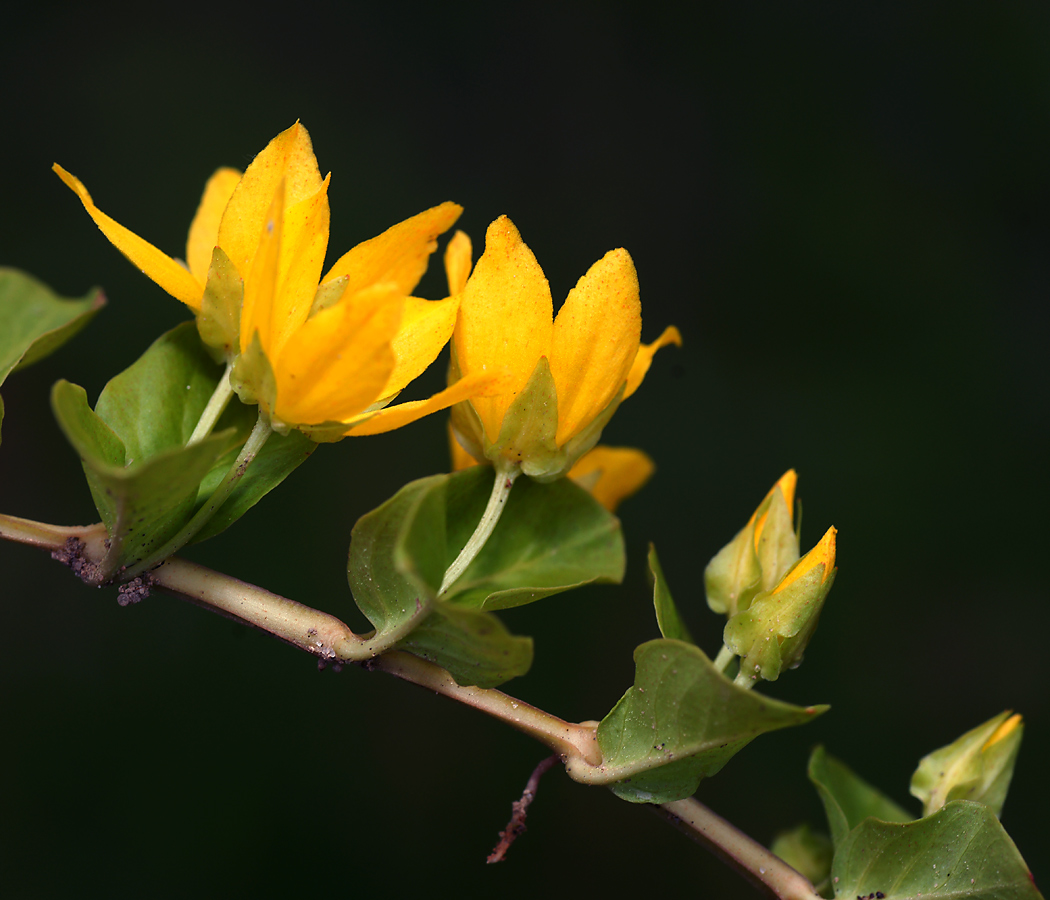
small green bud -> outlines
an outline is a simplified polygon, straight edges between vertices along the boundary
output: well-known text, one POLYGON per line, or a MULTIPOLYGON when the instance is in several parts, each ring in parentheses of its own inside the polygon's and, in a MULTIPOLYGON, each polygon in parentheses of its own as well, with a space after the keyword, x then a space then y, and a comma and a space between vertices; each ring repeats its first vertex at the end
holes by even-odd
POLYGON ((1024 730, 1021 716, 1008 710, 963 735, 950 745, 939 749, 923 758, 911 780, 910 793, 924 803, 924 816, 929 816, 953 800, 969 800, 984 803, 999 817, 1009 787, 1024 730))
POLYGON ((786 669, 795 668, 801 663, 804 651, 816 628, 820 613, 835 576, 836 529, 832 526, 817 545, 790 570, 772 590, 759 593, 748 608, 730 617, 724 632, 724 644, 740 658, 740 676, 773 681, 786 669))
POLYGON ((772 590, 799 558, 798 536, 793 529, 791 509, 798 475, 790 469, 778 481, 765 497, 744 528, 710 562, 705 570, 705 586, 708 604, 712 610, 730 617, 748 608, 758 592, 772 590))

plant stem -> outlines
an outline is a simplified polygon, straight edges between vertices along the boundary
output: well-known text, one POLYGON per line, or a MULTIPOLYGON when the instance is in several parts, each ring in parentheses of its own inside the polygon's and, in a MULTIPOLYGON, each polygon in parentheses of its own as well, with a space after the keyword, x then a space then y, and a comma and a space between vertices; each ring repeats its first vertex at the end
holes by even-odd
POLYGON ((199 442, 209 435, 213 429, 216 422, 226 407, 233 394, 233 388, 230 381, 232 363, 227 363, 226 367, 193 432, 187 442, 186 446, 190 446, 199 442))
POLYGON ((720 671, 724 672, 735 656, 735 653, 723 644, 713 664, 720 671))
POLYGON ((807 879, 773 853, 692 797, 654 807, 657 812, 697 842, 705 846, 769 896, 785 900, 820 900, 820 895, 807 879))
POLYGON ((154 568, 188 543, 207 523, 221 507, 237 485, 260 450, 273 432, 268 419, 260 412, 259 418, 233 465, 210 497, 185 526, 159 549, 121 573, 123 579, 128 580, 154 568))
MULTIPOLYGON (((571 777, 584 783, 601 784, 616 780, 624 774, 604 767, 597 741, 595 722, 571 723, 497 690, 458 685, 446 670, 411 654, 395 650, 381 651, 375 638, 358 636, 338 618, 181 558, 169 558, 148 575, 149 585, 178 595, 215 612, 253 626, 318 657, 320 662, 356 662, 368 669, 384 671, 487 714, 540 741, 561 756, 571 777)), ((784 900, 820 900, 812 884, 775 855, 691 797, 652 808, 738 870, 769 895, 784 900)), ((53 551, 70 550, 70 543, 78 543, 77 559, 86 564, 96 564, 106 555, 105 530, 101 524, 83 527, 55 526, 0 514, 0 537, 53 551)))
POLYGON ((438 593, 439 597, 445 593, 459 577, 479 553, 496 527, 513 485, 521 470, 517 465, 502 466, 497 464, 495 468, 495 478, 493 488, 485 510, 474 532, 456 558, 446 571, 438 593))

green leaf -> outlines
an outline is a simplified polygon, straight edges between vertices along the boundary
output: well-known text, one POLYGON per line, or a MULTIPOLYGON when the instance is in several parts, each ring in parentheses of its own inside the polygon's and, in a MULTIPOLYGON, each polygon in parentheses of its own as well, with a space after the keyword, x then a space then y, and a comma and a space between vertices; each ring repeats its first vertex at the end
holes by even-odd
POLYGON ((481 552, 436 608, 442 616, 417 638, 415 631, 431 611, 445 572, 475 528, 490 494, 493 470, 487 467, 475 467, 450 475, 439 475, 409 483, 391 499, 358 521, 352 534, 347 574, 356 603, 376 629, 377 652, 413 634, 418 653, 469 679, 468 683, 498 683, 526 670, 531 657, 531 644, 507 634, 494 620, 478 615, 457 615, 520 605, 594 581, 620 580, 623 572, 624 556, 618 520, 568 480, 542 485, 523 478, 516 482, 497 527, 481 552))
MULTIPOLYGON (((135 363, 106 384, 92 413, 82 390, 63 382, 53 392, 53 405, 60 424, 82 459, 95 503, 112 540, 100 577, 105 581, 144 558, 176 533, 207 500, 230 468, 256 420, 257 410, 234 401, 220 419, 215 434, 190 448, 185 446, 224 372, 202 345, 193 322, 186 322, 159 337, 135 363)), ((233 523, 310 455, 315 445, 303 436, 293 432, 287 436, 272 435, 221 508, 196 537, 197 542, 218 533, 233 523)))
POLYGON ((771 851, 798 871, 820 890, 823 882, 829 879, 833 856, 832 844, 827 835, 815 832, 805 823, 793 829, 778 834, 771 847, 771 851))
POLYGON ((663 574, 654 545, 650 544, 648 559, 654 591, 654 605, 659 628, 663 637, 695 644, 686 626, 679 613, 663 574))
MULTIPOLYGON (((106 302, 101 290, 95 288, 82 299, 62 299, 41 282, 26 273, 11 268, 0 268, 0 385, 13 370, 26 367, 53 352, 82 329, 106 302)), ((0 424, 3 420, 4 406, 0 398, 0 424)))
POLYGON ((198 484, 219 457, 225 453, 232 437, 230 431, 214 435, 190 447, 176 447, 125 467, 125 448, 119 436, 89 407, 84 389, 60 380, 52 390, 52 406, 60 426, 81 458, 91 491, 110 538, 109 550, 91 581, 103 583, 117 576, 123 567, 133 565, 172 537, 192 515, 198 484))
MULTIPOLYGON (((595 501, 591 495, 566 478, 545 485, 523 477, 515 483, 499 523, 480 554, 451 587, 444 598, 458 606, 494 610, 516 607, 593 582, 618 583, 623 580, 625 557, 620 521, 595 501)), ((446 519, 445 569, 451 564, 472 533, 487 502, 494 473, 489 467, 474 467, 449 476, 446 519)))
POLYGON ((961 800, 951 802, 932 816, 905 824, 895 824, 870 818, 859 823, 844 839, 837 849, 832 869, 836 897, 850 898, 881 894, 893 900, 948 898, 955 900, 1035 900, 1041 896, 1023 859, 992 811, 984 804, 961 800))
POLYGON ((352 531, 347 570, 350 587, 357 605, 375 628, 377 637, 392 635, 391 645, 427 615, 443 574, 444 518, 440 494, 448 476, 438 475, 410 482, 383 504, 358 520, 352 531), (413 551, 407 558, 402 546, 407 540, 422 505, 421 526, 413 536, 413 551))
POLYGON ((872 817, 888 822, 901 823, 912 821, 914 817, 867 782, 862 779, 840 761, 826 753, 822 746, 817 746, 811 755, 808 768, 808 775, 821 797, 829 823, 833 844, 838 848, 849 832, 863 820, 872 817))
POLYGON ((484 688, 495 687, 528 671, 533 657, 533 642, 531 638, 511 635, 495 615, 478 610, 460 609, 443 602, 436 602, 426 619, 412 630, 409 636, 396 645, 446 669, 460 685, 474 685, 484 688))
POLYGON ((632 802, 662 803, 687 797, 695 791, 701 779, 717 773, 731 757, 761 733, 808 722, 828 707, 797 707, 739 688, 723 676, 698 647, 675 640, 659 639, 642 644, 635 651, 636 675, 634 684, 600 724, 596 732, 606 771, 619 779, 611 787, 618 796, 632 802))

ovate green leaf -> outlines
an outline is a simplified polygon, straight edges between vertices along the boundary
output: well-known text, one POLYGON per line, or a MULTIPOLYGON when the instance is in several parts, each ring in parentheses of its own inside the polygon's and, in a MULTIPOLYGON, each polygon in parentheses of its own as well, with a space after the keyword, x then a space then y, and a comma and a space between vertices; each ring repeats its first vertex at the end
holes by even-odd
POLYGON ((894 824, 869 817, 857 825, 838 845, 831 873, 836 897, 847 898, 882 894, 893 900, 929 900, 934 897, 955 900, 1038 900, 1041 896, 1019 852, 991 810, 983 804, 962 800, 951 802, 931 816, 905 824, 894 824))
POLYGON ((889 822, 901 823, 912 821, 914 817, 867 782, 858 776, 842 762, 827 754, 823 747, 817 746, 811 755, 808 768, 809 777, 817 789, 825 809, 834 845, 838 847, 850 831, 864 819, 872 817, 889 822))
POLYGON ((598 727, 597 736, 606 771, 618 780, 611 787, 621 798, 634 802, 664 803, 692 795, 702 778, 717 773, 733 755, 761 733, 808 722, 828 707, 796 707, 738 687, 722 675, 698 647, 680 641, 663 639, 644 643, 635 650, 636 681, 598 727))
MULTIPOLYGON (((102 293, 97 287, 81 299, 65 299, 58 296, 41 282, 26 273, 11 268, 0 268, 0 386, 13 370, 27 366, 53 352, 85 326, 106 301, 102 293)), ((0 423, 2 423, 4 408, 0 398, 0 423)))

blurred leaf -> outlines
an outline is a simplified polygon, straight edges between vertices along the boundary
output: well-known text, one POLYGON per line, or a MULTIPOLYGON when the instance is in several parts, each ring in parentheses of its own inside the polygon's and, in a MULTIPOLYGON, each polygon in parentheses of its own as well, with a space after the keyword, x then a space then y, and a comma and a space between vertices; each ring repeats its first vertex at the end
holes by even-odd
POLYGON ((952 802, 931 816, 905 824, 896 824, 869 818, 858 824, 844 839, 837 849, 832 869, 833 882, 837 897, 852 898, 884 895, 893 900, 948 898, 955 900, 1034 900, 1041 897, 1019 852, 991 810, 983 804, 961 800, 952 802))
POLYGON ((648 559, 654 591, 654 603, 657 620, 662 636, 669 639, 679 640, 689 643, 695 643, 681 617, 675 604, 663 574, 654 545, 650 544, 648 559))
POLYGON ((892 823, 903 823, 913 821, 914 817, 871 785, 858 776, 842 762, 829 755, 822 746, 817 746, 811 755, 808 768, 809 778, 816 787, 823 803, 828 820, 834 846, 838 848, 849 832, 863 820, 871 817, 892 823))
POLYGON ((411 634, 396 646, 446 668, 459 685, 474 685, 484 688, 495 687, 528 671, 533 657, 533 642, 531 638, 511 635, 495 615, 478 610, 460 609, 443 602, 436 602, 426 619, 412 630, 411 634))
POLYGON ((684 798, 695 791, 701 779, 717 773, 731 757, 761 733, 808 722, 828 707, 797 707, 739 688, 723 676, 698 647, 675 640, 660 639, 641 644, 635 651, 636 675, 634 684, 601 723, 596 732, 606 771, 620 779, 610 787, 619 797, 634 802, 662 803, 684 798))
POLYGON ((110 537, 109 549, 94 580, 104 583, 119 574, 120 570, 141 560, 175 534, 191 516, 199 482, 229 446, 232 436, 230 432, 216 434, 190 447, 181 447, 161 452, 125 468, 125 449, 121 440, 89 406, 83 388, 60 380, 52 390, 52 406, 59 425, 81 458, 93 497, 110 537))
POLYGON ((823 882, 827 881, 830 876, 833 854, 832 844, 827 835, 815 832, 805 823, 793 829, 778 834, 773 843, 771 849, 774 854, 797 870, 820 890, 823 882))
MULTIPOLYGON (((59 297, 41 282, 26 273, 11 268, 0 268, 0 386, 12 371, 25 367, 53 352, 85 326, 106 301, 99 288, 94 289, 81 299, 65 299, 59 297)), ((0 398, 0 425, 3 421, 4 407, 0 398)))

